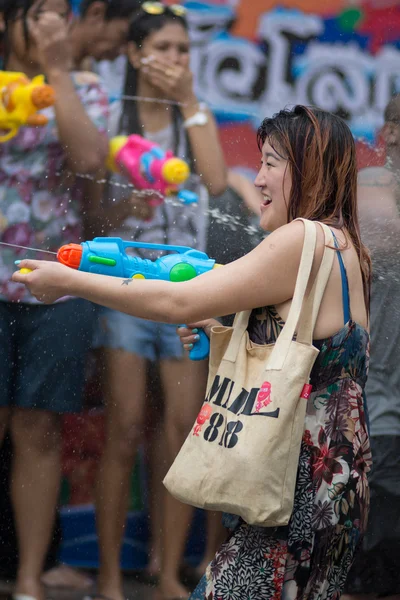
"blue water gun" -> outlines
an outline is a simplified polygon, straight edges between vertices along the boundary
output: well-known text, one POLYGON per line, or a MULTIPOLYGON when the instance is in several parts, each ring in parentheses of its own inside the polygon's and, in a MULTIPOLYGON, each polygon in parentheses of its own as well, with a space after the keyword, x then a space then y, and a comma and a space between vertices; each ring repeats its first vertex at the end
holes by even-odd
MULTIPOLYGON (((87 241, 80 244, 70 244, 62 246, 58 251, 57 256, 58 261, 67 266, 81 271, 124 278, 162 280, 176 282, 187 281, 201 274, 220 266, 205 253, 190 247, 125 241, 116 237, 97 237, 91 241, 87 241), (129 248, 137 248, 172 252, 174 253, 162 256, 153 261, 129 255, 125 252, 129 248)), ((209 355, 209 340, 204 331, 200 329, 199 334, 200 338, 188 355, 193 360, 203 360, 209 355)))

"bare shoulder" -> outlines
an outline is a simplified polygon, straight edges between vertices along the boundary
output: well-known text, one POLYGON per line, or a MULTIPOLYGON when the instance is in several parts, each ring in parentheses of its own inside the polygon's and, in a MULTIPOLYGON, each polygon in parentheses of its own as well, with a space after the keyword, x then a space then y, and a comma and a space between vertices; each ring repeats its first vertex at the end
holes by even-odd
POLYGON ((301 220, 296 220, 280 227, 267 236, 261 243, 273 250, 277 250, 285 252, 290 251, 294 251, 297 247, 301 248, 303 244, 305 230, 304 225, 301 220))
MULTIPOLYGON (((291 222, 279 228, 269 235, 264 241, 269 243, 270 248, 278 247, 283 251, 293 253, 291 252, 301 251, 304 242, 305 232, 305 227, 303 221, 299 219, 291 222)), ((317 228, 317 246, 324 243, 324 236, 323 229, 316 222, 317 228)))
MULTIPOLYGON (((273 252, 275 256, 290 262, 298 262, 300 258, 304 242, 305 234, 305 228, 304 223, 300 220, 295 220, 287 224, 280 227, 269 235, 261 242, 260 246, 264 251, 267 250, 270 258, 273 252)), ((317 226, 317 237, 316 252, 322 251, 324 244, 324 235, 322 227, 317 226)))
POLYGON ((384 167, 369 167, 359 171, 358 178, 358 185, 368 187, 382 187, 391 188, 396 186, 396 179, 391 171, 384 167))
POLYGON ((286 225, 280 227, 269 234, 248 254, 237 262, 242 263, 252 263, 264 269, 266 268, 272 274, 282 274, 282 268, 289 277, 290 272, 297 270, 299 263, 304 240, 304 225, 298 221, 294 221, 286 225))
MULTIPOLYGON (((304 223, 300 220, 295 220, 286 225, 282 226, 266 237, 252 253, 257 253, 261 262, 268 263, 268 268, 280 277, 284 274, 289 278, 296 278, 301 258, 304 243, 305 233, 304 223)), ((325 240, 324 233, 321 227, 317 226, 317 239, 315 253, 315 264, 317 267, 322 259, 324 250, 325 240)))

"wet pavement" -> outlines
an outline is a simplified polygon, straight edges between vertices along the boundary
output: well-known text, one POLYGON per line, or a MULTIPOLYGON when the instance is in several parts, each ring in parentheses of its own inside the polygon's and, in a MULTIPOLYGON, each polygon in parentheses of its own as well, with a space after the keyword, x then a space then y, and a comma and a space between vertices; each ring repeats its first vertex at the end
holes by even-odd
MULTIPOLYGON (((159 596, 157 594, 154 586, 147 585, 139 581, 137 575, 125 575, 125 591, 127 600, 159 600, 159 596)), ((48 600, 83 600, 84 596, 92 595, 94 598, 95 589, 91 589, 83 591, 78 591, 59 588, 47 588, 47 592, 46 596, 48 600)), ((0 599, 9 598, 12 593, 13 587, 10 583, 0 580, 0 599)))

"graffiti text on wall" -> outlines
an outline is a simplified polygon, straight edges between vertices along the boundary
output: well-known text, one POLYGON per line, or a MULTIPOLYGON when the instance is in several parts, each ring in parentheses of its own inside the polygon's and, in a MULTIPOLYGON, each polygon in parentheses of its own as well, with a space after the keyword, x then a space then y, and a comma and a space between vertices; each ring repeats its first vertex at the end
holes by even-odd
POLYGON ((257 124, 263 116, 269 115, 287 105, 298 103, 316 105, 346 117, 356 135, 372 139, 382 122, 383 110, 393 93, 400 91, 400 50, 394 45, 382 45, 374 55, 366 50, 366 36, 357 35, 347 36, 331 30, 336 27, 334 19, 326 20, 319 16, 306 14, 296 10, 277 9, 261 15, 255 36, 258 42, 232 36, 227 31, 228 23, 232 16, 228 11, 220 14, 218 19, 212 18, 212 11, 203 11, 192 18, 193 60, 199 93, 229 120, 242 119, 249 114, 257 124))

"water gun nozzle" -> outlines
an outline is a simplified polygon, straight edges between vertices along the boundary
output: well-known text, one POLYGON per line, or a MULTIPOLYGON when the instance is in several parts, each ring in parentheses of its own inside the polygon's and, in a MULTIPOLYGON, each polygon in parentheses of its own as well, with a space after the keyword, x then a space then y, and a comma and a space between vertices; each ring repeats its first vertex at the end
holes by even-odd
POLYGON ((82 257, 82 246, 79 244, 70 243, 61 247, 58 251, 57 256, 58 261, 62 264, 71 268, 78 269, 80 265, 82 257))
POLYGON ((32 89, 32 93, 31 98, 32 104, 38 109, 43 109, 49 107, 53 105, 55 101, 55 94, 53 88, 48 85, 44 84, 32 89))

